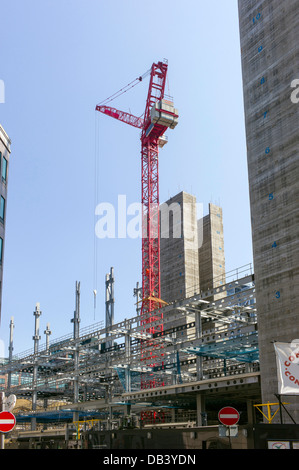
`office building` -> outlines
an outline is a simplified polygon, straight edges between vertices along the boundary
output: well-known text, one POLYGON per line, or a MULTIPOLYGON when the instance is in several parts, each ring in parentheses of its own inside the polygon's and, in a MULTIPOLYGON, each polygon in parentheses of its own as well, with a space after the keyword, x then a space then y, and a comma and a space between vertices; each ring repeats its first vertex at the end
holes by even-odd
POLYGON ((7 195, 8 175, 10 152, 10 147, 11 143, 9 138, 3 127, 0 124, 0 163, 1 167, 0 169, 1 173, 0 196, 1 199, 0 204, 0 321, 1 319, 2 290, 3 280, 3 272, 4 256, 5 234, 6 213, 7 205, 7 195))

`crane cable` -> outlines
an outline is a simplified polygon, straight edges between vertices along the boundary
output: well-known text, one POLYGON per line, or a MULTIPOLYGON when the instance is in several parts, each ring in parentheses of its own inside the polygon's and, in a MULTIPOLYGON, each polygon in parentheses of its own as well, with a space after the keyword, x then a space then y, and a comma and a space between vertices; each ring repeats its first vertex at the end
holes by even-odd
POLYGON ((94 170, 94 224, 93 228, 94 236, 94 277, 93 281, 94 285, 93 291, 94 305, 94 319, 95 321, 96 309, 97 283, 98 261, 97 245, 96 226, 96 208, 98 203, 99 189, 99 170, 98 172, 99 166, 99 139, 98 118, 97 120, 98 113, 95 113, 95 147, 94 170))
MULTIPOLYGON (((98 278, 97 280, 98 266, 98 254, 97 249, 96 222, 95 209, 98 203, 99 189, 99 137, 98 118, 97 120, 98 113, 95 113, 95 143, 94 172, 94 236, 94 265, 93 282, 94 286, 93 290, 94 306, 94 321, 96 314, 96 306, 97 286, 98 278)), ((124 87, 98 104, 100 105, 107 104, 128 91, 130 89, 134 87, 150 74, 151 68, 142 75, 134 80, 124 87)))
POLYGON ((131 82, 124 87, 107 98, 99 103, 97 104, 100 105, 105 105, 112 101, 118 97, 125 93, 129 90, 134 87, 144 79, 150 73, 151 69, 150 69, 142 75, 131 82))

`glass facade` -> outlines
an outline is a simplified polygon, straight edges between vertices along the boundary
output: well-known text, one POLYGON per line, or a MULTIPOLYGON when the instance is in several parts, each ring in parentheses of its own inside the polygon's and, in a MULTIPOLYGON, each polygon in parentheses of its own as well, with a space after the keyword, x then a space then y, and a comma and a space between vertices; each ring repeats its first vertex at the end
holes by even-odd
POLYGON ((0 219, 3 223, 4 222, 5 214, 5 200, 3 196, 1 196, 0 207, 0 219))
POLYGON ((5 181, 6 183, 7 177, 7 161, 5 157, 3 157, 2 162, 2 181, 5 181))

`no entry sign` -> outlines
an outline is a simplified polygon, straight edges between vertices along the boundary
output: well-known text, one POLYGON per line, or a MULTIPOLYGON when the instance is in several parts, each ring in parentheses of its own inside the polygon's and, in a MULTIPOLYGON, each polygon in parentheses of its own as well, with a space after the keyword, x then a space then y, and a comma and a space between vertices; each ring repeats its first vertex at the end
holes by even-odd
POLYGON ((0 412, 0 432, 5 433, 10 432, 14 427, 16 423, 16 420, 14 415, 10 412, 2 411, 4 412, 0 412))
POLYGON ((218 416, 219 421, 224 425, 228 426, 232 426, 237 424, 239 420, 240 416, 238 411, 235 408, 231 407, 224 407, 219 411, 218 416))

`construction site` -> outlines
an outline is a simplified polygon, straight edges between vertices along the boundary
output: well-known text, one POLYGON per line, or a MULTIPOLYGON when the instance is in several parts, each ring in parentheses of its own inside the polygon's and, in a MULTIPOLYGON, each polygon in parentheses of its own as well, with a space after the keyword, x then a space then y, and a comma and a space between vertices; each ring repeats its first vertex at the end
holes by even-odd
MULTIPOLYGON (((116 266, 106 267, 104 321, 81 328, 81 279, 74 282, 74 313, 70 320, 72 327, 69 335, 52 339, 50 325, 44 330, 45 341, 41 340, 40 322, 43 306, 37 303, 33 308, 34 335, 32 349, 14 355, 14 317, 10 321, 8 356, 0 360, 0 411, 13 413, 16 419, 11 432, 2 431, 2 449, 82 449, 119 450, 180 449, 193 450, 216 449, 244 449, 299 448, 299 378, 294 367, 288 375, 289 389, 284 389, 279 378, 278 348, 280 344, 290 347, 286 358, 298 368, 299 333, 298 290, 299 273, 298 218, 299 145, 298 128, 299 105, 289 99, 291 78, 298 67, 299 7, 291 0, 282 5, 278 0, 239 0, 240 33, 253 248, 254 262, 227 272, 224 241, 225 216, 220 205, 210 203, 208 213, 198 218, 196 197, 184 190, 166 201, 159 201, 159 153, 167 150, 167 141, 175 138, 176 127, 180 121, 180 110, 174 99, 165 93, 169 61, 165 59, 153 63, 148 74, 136 78, 136 84, 150 77, 144 113, 140 118, 110 106, 111 97, 95 106, 95 111, 104 117, 137 128, 141 146, 141 204, 142 210, 141 285, 133 289, 137 309, 117 323, 114 316, 116 266)), ((2 127, 0 152, 9 159, 10 141, 2 127)))

